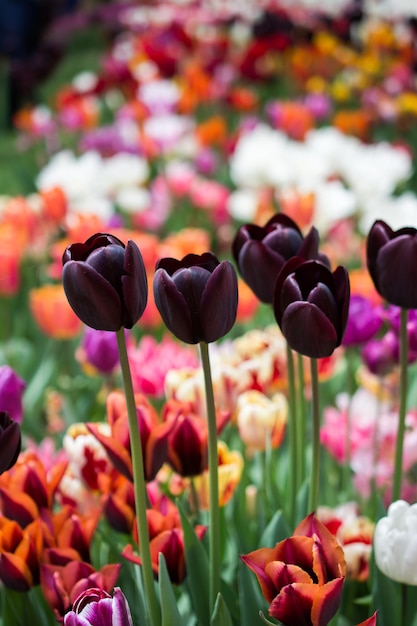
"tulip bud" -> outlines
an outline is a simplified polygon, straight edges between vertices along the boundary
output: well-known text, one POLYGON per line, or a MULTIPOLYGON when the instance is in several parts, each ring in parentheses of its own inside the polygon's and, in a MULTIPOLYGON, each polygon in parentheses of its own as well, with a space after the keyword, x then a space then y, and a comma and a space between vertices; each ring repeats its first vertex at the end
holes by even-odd
POLYGON ((405 309, 417 309, 417 229, 412 227, 404 227, 394 232, 383 220, 377 220, 373 225, 369 233, 367 241, 367 264, 370 275, 379 294, 390 303, 405 309))
POLYGON ((89 238, 85 243, 76 243, 68 246, 63 255, 63 286, 69 302, 74 311, 85 324, 98 330, 118 331, 121 327, 130 328, 136 323, 143 313, 147 303, 147 278, 142 256, 137 245, 131 240, 125 245, 117 238, 112 235, 98 233, 89 238))
POLYGON ((10 366, 6 365, 2 365, 0 368, 0 410, 8 413, 11 419, 20 423, 22 419, 23 408, 22 403, 22 396, 26 386, 26 382, 18 376, 10 366))
POLYGON ((116 587, 113 593, 113 597, 101 588, 91 588, 87 589, 76 598, 72 610, 65 615, 64 620, 64 626, 101 626, 104 624, 116 624, 119 626, 133 626, 132 618, 129 606, 126 598, 120 588, 116 587))
POLYGON ((11 419, 8 413, 4 411, 0 411, 0 474, 11 468, 16 462, 21 450, 21 433, 19 424, 15 421, 11 419))
POLYGON ((171 258, 164 258, 157 263, 153 286, 156 305, 167 328, 180 340, 190 344, 213 342, 222 337, 231 330, 236 318, 238 298, 237 276, 232 264, 227 261, 220 262, 210 251, 200 255, 188 254, 181 261, 171 258))
POLYGON ((274 311, 276 319, 288 343, 292 349, 306 356, 313 358, 329 357, 341 343, 346 326, 348 317, 350 288, 348 274, 345 268, 340 266, 332 273, 323 263, 313 260, 308 262, 299 257, 294 257, 284 266, 279 275, 276 283, 274 295, 274 311))
POLYGON ((389 506, 387 516, 380 519, 376 525, 374 535, 374 553, 377 566, 384 574, 393 580, 410 585, 417 585, 417 571, 416 567, 417 557, 417 504, 412 505, 402 500, 397 500, 389 506))
POLYGON ((280 271, 284 265, 290 258, 297 256, 307 259, 315 259, 320 257, 323 262, 327 262, 326 257, 318 253, 319 237, 318 232, 313 226, 305 238, 295 222, 285 214, 281 213, 275 215, 262 227, 255 224, 246 224, 238 230, 232 245, 232 252, 242 277, 259 299, 265 303, 272 303, 273 299, 275 282, 280 271))
POLYGON ((383 322, 381 308, 374 306, 370 299, 358 294, 350 297, 349 315, 345 334, 342 342, 344 346, 352 346, 362 344, 374 337, 381 327, 383 322))

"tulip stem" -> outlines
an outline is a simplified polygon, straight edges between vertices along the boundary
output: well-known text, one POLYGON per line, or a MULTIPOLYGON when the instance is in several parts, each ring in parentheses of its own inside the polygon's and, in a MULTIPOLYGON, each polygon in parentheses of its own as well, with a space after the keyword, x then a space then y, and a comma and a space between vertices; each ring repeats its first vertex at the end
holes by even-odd
POLYGON ((295 378, 294 361, 292 351, 287 341, 287 372, 289 396, 289 418, 288 423, 290 454, 290 463, 288 480, 290 491, 290 522, 293 526, 295 522, 296 500, 297 489, 299 485, 298 468, 298 448, 297 441, 299 433, 298 432, 296 399, 295 378))
POLYGON ((297 428, 298 431, 297 436, 298 454, 297 456, 298 460, 299 486, 305 481, 305 446, 306 410, 305 388, 304 371, 304 365, 303 356, 301 353, 297 353, 298 379, 297 428))
POLYGON ((124 331, 123 327, 116 333, 127 408, 129 426, 134 485, 134 490, 136 513, 139 541, 139 550, 142 563, 142 571, 146 601, 151 626, 157 626, 161 623, 160 610, 156 596, 150 549, 149 533, 146 513, 147 505, 147 493, 144 469, 141 439, 134 394, 130 368, 128 358, 124 331))
POLYGON ((206 342, 199 343, 204 376, 208 430, 208 459, 209 481, 209 540, 210 544, 209 561, 209 591, 210 611, 214 609, 215 604, 220 588, 220 521, 219 506, 218 483, 218 459, 216 414, 208 346, 206 342))
POLYGON ((408 335, 407 331, 408 313, 407 309, 401 308, 400 337, 400 378, 399 401, 399 417, 396 443, 393 487, 392 496, 392 501, 396 501, 400 498, 402 477, 403 453, 406 415, 407 384, 408 370, 408 335))
POLYGON ((318 506, 320 471, 320 422, 319 399, 318 366, 316 358, 310 358, 311 372, 312 404, 312 445, 311 472, 309 496, 309 501, 308 512, 315 512, 318 506))

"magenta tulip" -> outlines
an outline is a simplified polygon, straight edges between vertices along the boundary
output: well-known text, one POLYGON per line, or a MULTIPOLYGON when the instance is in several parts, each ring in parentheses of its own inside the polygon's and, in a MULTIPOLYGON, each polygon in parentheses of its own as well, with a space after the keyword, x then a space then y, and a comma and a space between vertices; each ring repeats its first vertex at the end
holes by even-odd
POLYGON ((64 626, 133 626, 132 618, 127 600, 120 588, 116 587, 112 596, 101 588, 90 588, 80 594, 73 604, 72 610, 65 615, 64 620, 64 626))

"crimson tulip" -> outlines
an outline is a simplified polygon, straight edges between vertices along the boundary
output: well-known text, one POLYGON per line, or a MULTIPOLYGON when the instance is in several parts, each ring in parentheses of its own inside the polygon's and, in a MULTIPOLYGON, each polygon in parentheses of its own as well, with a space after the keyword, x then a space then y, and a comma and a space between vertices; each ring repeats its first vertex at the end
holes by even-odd
POLYGON ((114 235, 103 233, 97 233, 89 238, 85 243, 74 243, 67 247, 63 255, 63 286, 70 305, 76 314, 86 325, 98 330, 118 331, 123 327, 130 329, 141 317, 146 307, 148 294, 146 270, 140 251, 136 243, 131 240, 125 245, 114 235))
POLYGON ((350 288, 348 273, 344 267, 340 266, 333 272, 324 264, 315 260, 306 261, 299 257, 295 257, 287 262, 278 275, 274 295, 274 311, 276 319, 288 343, 292 349, 306 356, 313 358, 329 357, 341 343, 348 319, 350 288))
POLYGON ((64 626, 107 626, 111 624, 113 626, 133 626, 132 618, 127 600, 120 588, 116 587, 113 593, 113 597, 101 588, 91 588, 87 589, 78 596, 74 602, 72 610, 65 615, 64 620, 64 626))
POLYGON ((243 561, 256 575, 263 594, 269 605, 269 614, 280 621, 285 626, 326 626, 338 610, 341 598, 346 567, 342 548, 336 539, 312 513, 299 523, 292 536, 276 544, 275 548, 262 548, 240 557, 243 561))
POLYGON ((201 342, 210 343, 222 337, 230 331, 236 320, 238 297, 237 275, 232 264, 228 261, 219 261, 213 253, 207 251, 201 255, 188 254, 181 260, 166 257, 157 262, 153 285, 155 303, 166 326, 177 338, 189 344, 196 344, 201 342))
POLYGON ((282 213, 277 213, 263 226, 248 224, 240 227, 235 236, 232 246, 233 255, 242 276, 259 300, 270 305, 273 301, 275 283, 278 275, 283 266, 291 257, 298 256, 307 259, 319 259, 327 263, 327 258, 319 253, 319 233, 313 226, 305 238, 295 222, 288 216, 282 213))

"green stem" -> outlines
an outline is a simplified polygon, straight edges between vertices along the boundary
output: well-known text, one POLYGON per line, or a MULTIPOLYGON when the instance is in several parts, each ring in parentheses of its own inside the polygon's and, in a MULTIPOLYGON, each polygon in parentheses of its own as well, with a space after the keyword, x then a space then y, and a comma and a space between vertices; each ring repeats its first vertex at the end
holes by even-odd
POLYGON ((209 592, 210 610, 213 610, 220 588, 220 526, 218 482, 218 459, 216 414, 213 388, 209 356, 208 344, 204 342, 199 343, 204 376, 206 400, 206 404, 208 428, 208 459, 209 481, 209 500, 210 504, 209 515, 209 541, 210 545, 209 560, 209 592))
POLYGON ((288 425, 290 453, 290 463, 288 480, 290 488, 290 523, 295 524, 296 500, 297 489, 299 486, 299 476, 298 471, 299 469, 297 456, 298 452, 297 437, 297 412, 296 399, 295 376, 293 354, 288 342, 287 345, 287 371, 289 395, 289 416, 288 425))
POLYGON ((407 331, 408 309, 401 309, 400 340, 400 379, 399 402, 399 418, 395 454, 394 477, 392 496, 392 502, 400 498, 401 491, 403 452, 405 430, 406 410, 407 383, 408 367, 408 335, 407 331))
POLYGON ((308 512, 315 512, 318 505, 320 473, 320 422, 319 399, 318 368, 317 359, 311 358, 310 360, 311 370, 312 404, 312 457, 308 512))
POLYGON ((297 423, 298 467, 300 485, 305 479, 305 451, 306 429, 306 416, 307 412, 306 407, 305 389, 304 370, 303 355, 297 352, 298 372, 298 400, 297 423))
POLYGON ((160 610, 156 596, 152 566, 147 518, 146 514, 147 504, 147 494, 141 440, 135 400, 124 332, 124 327, 116 333, 128 415, 134 484, 134 490, 139 543, 139 550, 142 562, 142 571, 147 607, 152 626, 157 626, 161 623, 160 610))

